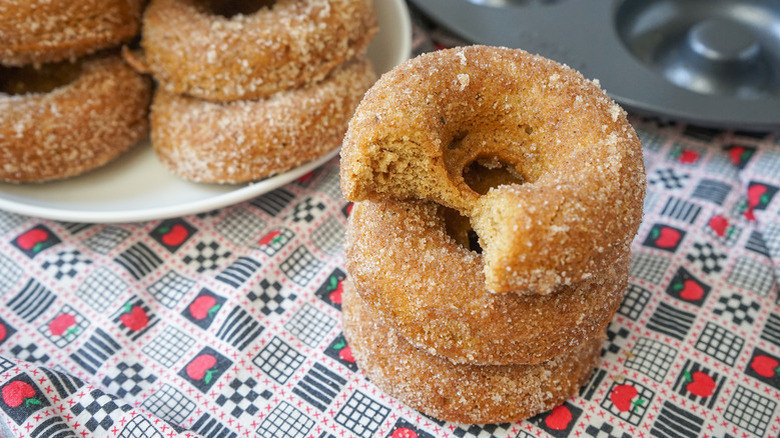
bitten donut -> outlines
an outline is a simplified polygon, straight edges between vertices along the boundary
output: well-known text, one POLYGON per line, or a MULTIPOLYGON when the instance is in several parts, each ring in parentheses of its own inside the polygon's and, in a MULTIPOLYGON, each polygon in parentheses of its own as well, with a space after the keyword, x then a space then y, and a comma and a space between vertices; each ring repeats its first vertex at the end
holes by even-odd
POLYGON ((494 292, 551 293, 559 287, 594 278, 627 252, 641 220, 645 181, 640 142, 622 110, 597 85, 570 68, 520 50, 480 46, 470 46, 428 53, 408 61, 383 76, 367 93, 351 122, 342 148, 341 179, 344 196, 351 201, 389 197, 402 199, 425 198, 455 209, 469 218, 484 250, 486 286, 494 292), (502 169, 515 181, 487 190, 466 179, 471 170, 502 169))
POLYGON ((346 130, 349 119, 363 94, 377 78, 370 61, 361 56, 339 67, 322 81, 286 92, 277 93, 265 99, 229 102, 210 102, 157 89, 151 111, 152 144, 160 160, 169 171, 182 178, 202 182, 234 183, 251 181, 275 174, 317 158, 338 147, 346 130))
POLYGON ((444 359, 415 348, 394 330, 373 315, 369 307, 364 305, 347 280, 343 295, 343 331, 359 367, 367 378, 378 387, 398 400, 426 414, 442 420, 463 423, 504 423, 526 418, 551 409, 575 394, 598 365, 604 336, 601 332, 569 352, 537 365, 509 365, 503 366, 455 365, 444 359))
POLYGON ((31 67, 0 68, 0 180, 14 182, 41 181, 71 177, 107 163, 148 134, 148 108, 151 97, 151 81, 132 70, 119 55, 113 54, 99 57, 87 57, 75 63, 46 64, 39 69, 31 67))
POLYGON ((145 0, 31 0, 27 1, 0 1, 0 64, 11 66, 48 63, 77 58, 103 48, 112 47, 129 40, 138 34, 141 24, 141 16, 145 0))
POLYGON ((387 199, 382 201, 362 201, 353 205, 347 229, 345 254, 347 272, 367 305, 388 324, 417 347, 459 363, 496 364, 536 364, 570 351, 605 328, 619 306, 627 286, 630 254, 623 255, 597 275, 561 288, 550 294, 496 294, 486 290, 482 256, 458 243, 449 231, 452 222, 448 216, 459 214, 429 201, 401 201, 387 199))
POLYGON ((260 1, 224 2, 213 0, 151 0, 144 16, 142 44, 145 55, 144 62, 164 90, 170 93, 185 94, 212 101, 226 101, 258 98, 320 80, 338 65, 362 53, 378 30, 372 0, 278 0, 255 11, 239 13, 248 6, 269 3, 260 1))

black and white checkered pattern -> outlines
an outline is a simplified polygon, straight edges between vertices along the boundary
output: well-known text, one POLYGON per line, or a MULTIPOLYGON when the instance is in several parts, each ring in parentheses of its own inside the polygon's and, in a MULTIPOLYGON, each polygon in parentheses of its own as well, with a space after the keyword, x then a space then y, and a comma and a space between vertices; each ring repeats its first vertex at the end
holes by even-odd
POLYGON ((729 296, 721 295, 713 310, 714 314, 728 317, 734 324, 738 325, 746 324, 750 325, 755 321, 758 315, 760 307, 758 302, 746 296, 737 293, 733 293, 729 296))
POLYGON ((504 423, 500 424, 485 424, 459 425, 452 433, 454 437, 461 438, 490 438, 507 437, 508 435, 510 424, 504 423))
POLYGON ((142 242, 137 242, 114 258, 116 262, 127 270, 130 275, 137 280, 139 280, 152 272, 164 262, 159 255, 142 242))
POLYGON ((342 200, 343 198, 340 186, 340 178, 338 168, 339 167, 336 166, 326 169, 321 179, 317 184, 316 189, 318 192, 323 193, 333 200, 342 200))
POLYGON ((150 420, 145 417, 140 415, 136 415, 129 420, 121 430, 117 436, 117 438, 164 438, 167 436, 153 424, 150 420))
POLYGON ((632 438, 630 434, 620 429, 617 429, 612 425, 606 422, 602 422, 596 427, 596 421, 592 422, 594 423, 588 425, 585 430, 586 436, 594 438, 632 438))
POLYGON ((760 160, 757 160, 753 168, 753 171, 760 175, 772 178, 777 178, 780 173, 780 152, 770 149, 764 149, 760 160))
POLYGON ((168 308, 173 308, 180 303, 183 297, 197 284, 196 280, 187 277, 173 270, 166 272, 146 289, 153 298, 168 308))
POLYGON ((216 277, 216 279, 235 288, 239 287, 249 279, 262 265, 260 262, 249 257, 244 256, 240 256, 221 272, 216 277))
POLYGON ((708 242, 703 243, 695 242, 692 246, 690 252, 686 255, 686 259, 701 269, 705 274, 709 274, 719 272, 724 268, 721 262, 727 259, 727 255, 719 252, 708 242))
POLYGON ((770 222, 763 225, 762 230, 762 235, 763 235, 765 244, 771 257, 776 260, 780 258, 780 222, 770 222))
POLYGON ((131 236, 132 232, 120 227, 111 225, 107 225, 95 234, 83 240, 85 246, 100 254, 106 255, 131 236))
POLYGON ((691 195, 694 198, 700 199, 714 203, 721 206, 731 192, 733 187, 730 184, 715 180, 707 179, 702 179, 693 191, 691 195))
POLYGON ((319 217, 326 208, 326 205, 321 201, 313 197, 307 197, 294 206, 293 210, 285 220, 297 223, 311 223, 318 217, 319 217))
POLYGON ((325 336, 327 336, 332 329, 337 324, 334 319, 307 302, 288 322, 284 324, 285 329, 305 344, 313 348, 317 346, 325 336))
POLYGON ((343 248, 343 244, 345 228, 337 218, 332 216, 327 219, 311 233, 312 243, 322 252, 329 255, 335 255, 341 252, 343 248))
POLYGON ((182 258, 182 261, 193 268, 199 273, 209 270, 216 270, 220 268, 232 254, 230 250, 224 248, 215 240, 209 240, 205 239, 198 242, 192 250, 182 258))
POLYGON ((266 227, 266 223, 255 213, 244 208, 238 207, 230 210, 225 217, 215 225, 216 230, 227 239, 231 242, 237 245, 245 245, 251 241, 256 235, 258 230, 262 230, 266 227))
POLYGON ((79 398, 77 403, 70 407, 70 411, 74 414, 76 420, 90 431, 102 434, 110 430, 111 426, 128 411, 132 410, 132 406, 121 401, 117 401, 117 397, 107 394, 100 390, 96 389, 79 398))
POLYGON ((297 297, 290 288, 284 288, 277 280, 265 278, 257 284, 253 286, 251 291, 246 296, 256 305, 261 305, 260 310, 265 316, 269 316, 273 314, 280 315, 286 311, 290 304, 294 302, 297 297))
POLYGON ((29 219, 29 217, 17 214, 2 210, 0 210, 0 234, 6 233, 29 219))
POLYGON ((726 420, 757 436, 766 436, 766 430, 778 404, 776 400, 768 398, 741 385, 737 385, 733 395, 723 415, 726 420))
POLYGON ((120 277, 105 267, 100 267, 90 273, 81 285, 80 284, 75 293, 80 299, 94 310, 98 312, 103 312, 110 307, 116 304, 117 297, 129 288, 128 283, 120 277))
POLYGON ((708 321, 695 344, 696 349, 730 366, 734 366, 746 341, 736 334, 718 325, 708 321))
POLYGON ((705 168, 708 173, 714 173, 727 180, 738 180, 739 168, 735 166, 730 157, 726 154, 713 154, 709 161, 706 165, 705 168))
POLYGON ((639 318, 647 305, 652 295, 651 291, 632 283, 630 283, 626 291, 624 298, 617 312, 635 321, 639 318))
POLYGON ((632 348, 630 357, 625 360, 625 368, 633 369, 649 377, 658 382, 663 382, 677 355, 677 350, 668 344, 644 337, 640 337, 632 348))
POLYGON ((636 132, 642 143, 643 148, 649 151, 658 152, 665 143, 666 141, 666 137, 661 135, 656 131, 646 129, 640 126, 636 126, 636 132))
POLYGON ((670 168, 662 168, 660 169, 656 169, 647 179, 649 185, 653 185, 654 186, 659 185, 668 190, 675 190, 684 188, 690 178, 690 175, 678 172, 674 169, 670 168))
POLYGON ((617 355, 626 345, 626 341, 630 335, 630 331, 625 327, 614 321, 606 328, 606 333, 607 337, 602 346, 602 357, 617 355))
POLYGON ((274 408, 269 415, 265 418, 256 431, 257 435, 263 437, 288 438, 295 438, 307 436, 309 432, 314 425, 315 421, 289 403, 283 402, 274 408))
POLYGON ((194 341, 194 338, 171 325, 168 325, 151 340, 147 345, 142 348, 142 352, 159 363, 168 368, 172 367, 187 351, 194 341))
POLYGON ((50 357, 45 351, 45 349, 41 348, 34 342, 26 341, 22 339, 23 343, 19 343, 15 344, 8 350, 14 358, 26 362, 44 364, 49 361, 50 357))
POLYGON ((279 383, 284 384, 298 369, 306 357, 275 335, 252 361, 254 365, 258 366, 264 373, 279 383))
POLYGON ((684 340, 694 321, 696 316, 695 314, 676 308, 662 301, 651 316, 647 324, 648 329, 656 331, 660 333, 680 340, 684 340))
POLYGON ((233 378, 227 386, 215 400, 218 405, 223 407, 225 411, 230 413, 234 418, 249 417, 254 416, 260 409, 258 404, 270 397, 271 392, 258 385, 258 383, 252 376, 245 379, 233 378))
POLYGON ((316 258, 306 247, 302 245, 295 249, 291 255, 280 263, 280 268, 283 273, 294 282, 301 286, 305 286, 321 271, 325 264, 325 262, 316 258))
POLYGON ((671 260, 667 257, 659 256, 639 252, 632 255, 630 274, 633 277, 644 280, 654 284, 659 284, 663 278, 666 272, 671 264, 671 260))
POLYGON ((123 399, 127 396, 134 397, 144 390, 148 388, 157 380, 157 376, 154 375, 145 370, 142 364, 138 362, 129 362, 122 361, 110 369, 102 380, 102 385, 107 388, 109 392, 123 399))
POLYGON ((353 393, 335 416, 334 420, 357 436, 362 437, 372 437, 390 413, 390 409, 358 390, 353 393))
POLYGON ((169 384, 165 384, 159 389, 153 392, 142 404, 143 407, 153 414, 173 424, 183 424, 184 420, 196 409, 196 403, 190 399, 182 392, 178 390, 169 384))
POLYGON ((72 278, 79 274, 85 267, 93 263, 93 261, 83 257, 79 250, 59 251, 52 257, 41 264, 42 268, 47 271, 51 271, 53 276, 57 281, 65 277, 72 278))

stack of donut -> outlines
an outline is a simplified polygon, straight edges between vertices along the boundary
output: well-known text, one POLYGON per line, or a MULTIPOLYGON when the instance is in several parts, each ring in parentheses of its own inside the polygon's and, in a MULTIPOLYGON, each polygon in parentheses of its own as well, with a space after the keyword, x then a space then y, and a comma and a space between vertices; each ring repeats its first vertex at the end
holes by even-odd
POLYGON ((103 165, 148 134, 148 110, 151 94, 151 82, 137 74, 122 60, 117 46, 134 38, 139 31, 144 0, 38 0, 0 2, 0 181, 17 182, 44 181, 71 177, 103 165))
POLYGON ((621 301, 627 285, 631 242, 640 224, 645 183, 640 142, 622 110, 595 84, 568 67, 517 49, 472 46, 427 53, 403 64, 383 76, 366 94, 351 120, 342 149, 341 180, 345 198, 355 202, 349 221, 346 246, 348 283, 343 300, 343 330, 360 368, 374 384, 407 405, 440 419, 468 423, 510 422, 548 410, 575 394, 598 364, 605 329, 621 301))
POLYGON ((320 157, 340 145, 349 120, 360 99, 377 77, 364 52, 378 30, 372 0, 278 0, 273 2, 258 0, 152 0, 144 13, 142 42, 143 55, 133 60, 139 69, 150 72, 159 84, 151 109, 152 144, 159 159, 170 172, 184 179, 201 182, 234 183, 258 180, 320 157))

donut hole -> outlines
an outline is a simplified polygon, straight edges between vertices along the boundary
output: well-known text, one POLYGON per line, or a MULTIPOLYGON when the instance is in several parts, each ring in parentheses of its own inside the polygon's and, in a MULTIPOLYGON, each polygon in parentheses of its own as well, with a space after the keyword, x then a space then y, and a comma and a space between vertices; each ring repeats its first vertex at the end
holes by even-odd
POLYGON ((507 164, 496 158, 482 158, 474 161, 464 168, 463 175, 464 182, 475 192, 483 196, 492 188, 503 185, 516 184, 522 184, 527 180, 512 166, 507 164))
POLYGON ((222 0, 202 0, 209 13, 229 18, 238 15, 250 15, 264 8, 271 9, 276 2, 275 0, 230 0, 226 1, 222 0))
POLYGON ((481 254, 482 250, 478 236, 471 226, 469 218, 460 214, 457 210, 445 207, 441 207, 440 214, 444 221, 446 233, 458 244, 471 251, 481 254))
POLYGON ((82 69, 81 63, 61 62, 63 63, 47 64, 37 67, 31 65, 20 67, 4 67, 0 68, 0 93, 11 95, 22 95, 36 93, 48 93, 58 88, 69 84, 75 81, 81 73, 82 69))

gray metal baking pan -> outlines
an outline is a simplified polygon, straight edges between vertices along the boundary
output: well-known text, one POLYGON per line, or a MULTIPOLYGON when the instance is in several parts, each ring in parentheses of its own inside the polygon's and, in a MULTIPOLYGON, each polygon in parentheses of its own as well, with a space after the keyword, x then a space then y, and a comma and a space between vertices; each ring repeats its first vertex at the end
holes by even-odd
POLYGON ((598 79, 608 94, 631 111, 708 127, 760 131, 780 129, 780 1, 751 0, 410 0, 427 16, 470 42, 519 48, 551 58, 576 68, 587 77, 598 79))

